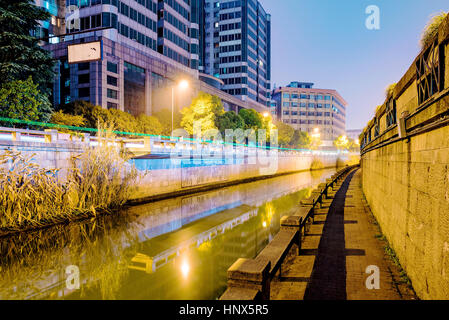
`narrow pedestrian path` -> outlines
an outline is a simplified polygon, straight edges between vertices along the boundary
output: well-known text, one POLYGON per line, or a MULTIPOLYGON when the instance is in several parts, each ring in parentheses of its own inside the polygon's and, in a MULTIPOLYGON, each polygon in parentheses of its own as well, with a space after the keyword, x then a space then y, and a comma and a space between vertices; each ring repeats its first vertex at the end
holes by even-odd
POLYGON ((271 300, 387 300, 416 299, 413 291, 401 280, 399 268, 384 251, 385 242, 381 240, 378 228, 367 204, 361 186, 361 170, 355 170, 349 174, 334 198, 327 200, 323 208, 319 209, 314 221, 302 242, 302 247, 299 255, 291 255, 284 263, 281 275, 271 286, 271 300), (372 273, 366 273, 368 266, 378 267, 380 289, 368 289, 366 282, 372 273))

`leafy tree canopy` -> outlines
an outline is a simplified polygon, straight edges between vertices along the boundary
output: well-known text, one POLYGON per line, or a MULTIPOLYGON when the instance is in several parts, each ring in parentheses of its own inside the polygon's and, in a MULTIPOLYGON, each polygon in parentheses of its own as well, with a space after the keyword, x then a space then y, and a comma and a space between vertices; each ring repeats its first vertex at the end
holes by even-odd
POLYGON ((162 125, 156 117, 152 116, 147 116, 142 114, 137 117, 137 128, 138 132, 142 133, 149 134, 161 135, 163 131, 163 127, 162 125))
POLYGON ((245 129, 254 129, 252 130, 264 129, 263 118, 258 112, 253 109, 241 109, 239 112, 239 116, 244 120, 245 124, 244 130, 245 129))
POLYGON ((38 39, 32 35, 37 30, 40 20, 49 20, 50 14, 42 8, 35 5, 33 0, 16 0, 12 1, 4 0, 0 0, 0 61, 0 87, 6 83, 17 80, 26 80, 31 76, 33 80, 43 94, 49 95, 54 76, 53 69, 54 62, 49 52, 45 50, 38 45, 38 39))
POLYGON ((293 148, 302 149, 306 149, 310 148, 311 143, 311 139, 309 134, 306 132, 298 130, 295 130, 294 134, 290 143, 293 148))
POLYGON ((120 110, 112 109, 107 110, 85 101, 76 101, 62 106, 61 111, 70 115, 79 116, 83 119, 86 126, 90 128, 96 128, 99 126, 112 126, 113 130, 125 132, 161 135, 163 130, 163 127, 157 118, 152 116, 147 116, 143 114, 136 117, 126 112, 120 110))
POLYGON ((245 125, 243 118, 241 117, 233 111, 228 111, 230 112, 226 112, 222 115, 217 117, 216 121, 216 125, 219 130, 222 134, 225 134, 225 131, 228 129, 234 130, 239 129, 243 129, 245 125))
POLYGON ((194 134, 194 124, 200 125, 202 133, 208 130, 217 129, 216 123, 218 118, 224 114, 224 109, 221 101, 219 97, 215 96, 202 92, 200 92, 196 98, 192 102, 191 106, 183 109, 181 112, 183 116, 181 124, 184 129, 190 134, 194 134))
POLYGON ((294 133, 294 129, 290 126, 281 122, 276 122, 275 124, 278 130, 278 140, 279 146, 284 147, 285 147, 289 146, 293 137, 294 133))
POLYGON ((52 108, 47 96, 41 94, 37 87, 37 84, 34 84, 32 78, 30 77, 25 80, 17 80, 3 83, 0 88, 0 116, 10 118, 31 121, 36 121, 47 122, 51 116, 52 108))

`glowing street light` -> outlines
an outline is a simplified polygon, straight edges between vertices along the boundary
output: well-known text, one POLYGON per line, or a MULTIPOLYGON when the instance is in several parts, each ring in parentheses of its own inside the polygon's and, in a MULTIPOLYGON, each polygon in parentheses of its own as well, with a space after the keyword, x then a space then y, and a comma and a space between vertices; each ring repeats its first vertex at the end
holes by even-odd
POLYGON ((314 128, 312 136, 312 138, 320 138, 321 136, 319 128, 314 128))
POLYGON ((264 118, 266 118, 270 115, 269 114, 268 112, 264 112, 263 115, 264 118))
MULTIPOLYGON (((175 86, 172 86, 172 134, 174 130, 174 100, 175 90, 175 86)), ((189 86, 189 82, 186 80, 181 80, 177 85, 178 89, 182 90, 186 90, 189 86)))

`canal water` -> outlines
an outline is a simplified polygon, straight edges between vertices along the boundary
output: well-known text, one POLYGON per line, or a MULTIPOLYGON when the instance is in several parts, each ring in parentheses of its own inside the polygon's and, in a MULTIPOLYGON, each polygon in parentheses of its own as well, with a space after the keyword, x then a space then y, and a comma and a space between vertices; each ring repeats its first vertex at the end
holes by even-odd
POLYGON ((85 222, 59 226, 31 233, 0 239, 0 299, 203 299, 210 300, 219 298, 226 288, 226 270, 239 258, 253 258, 268 244, 279 231, 282 216, 294 213, 300 200, 310 195, 312 189, 333 174, 334 169, 315 172, 306 172, 279 177, 188 196, 165 200, 129 208, 120 213, 85 222), (79 277, 79 290, 75 287, 79 277))

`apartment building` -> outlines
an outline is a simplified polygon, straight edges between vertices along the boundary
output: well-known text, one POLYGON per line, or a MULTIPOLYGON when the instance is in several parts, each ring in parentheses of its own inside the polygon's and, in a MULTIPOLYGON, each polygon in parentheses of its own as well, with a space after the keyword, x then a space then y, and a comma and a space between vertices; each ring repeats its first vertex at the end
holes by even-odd
POLYGON ((346 132, 346 111, 347 103, 336 90, 330 89, 319 89, 313 88, 314 84, 306 82, 293 82, 285 87, 280 87, 275 89, 272 94, 272 99, 276 101, 277 115, 278 120, 290 125, 295 129, 315 134, 319 133, 322 141, 328 141, 328 144, 335 139, 346 132))

